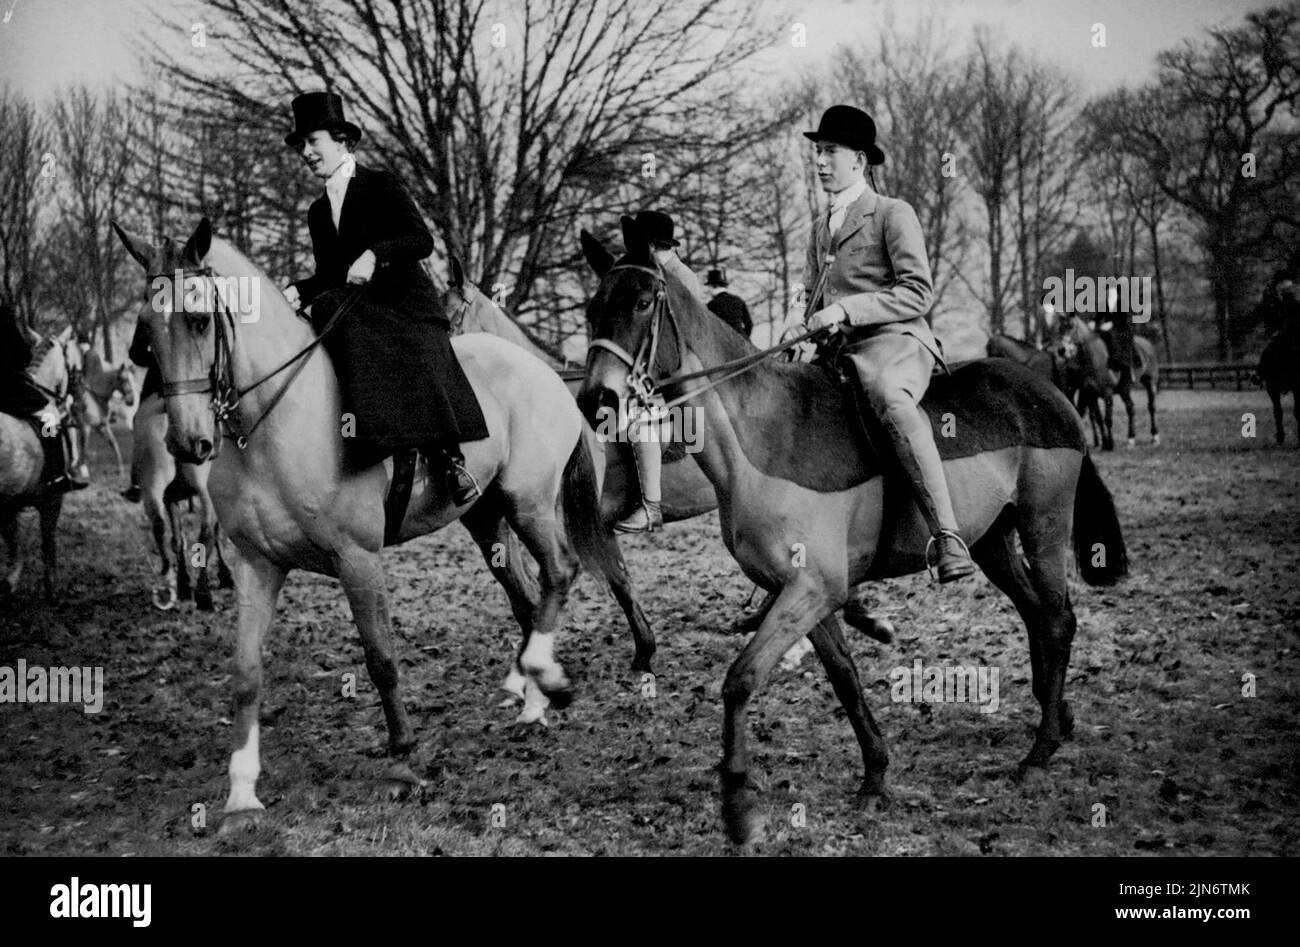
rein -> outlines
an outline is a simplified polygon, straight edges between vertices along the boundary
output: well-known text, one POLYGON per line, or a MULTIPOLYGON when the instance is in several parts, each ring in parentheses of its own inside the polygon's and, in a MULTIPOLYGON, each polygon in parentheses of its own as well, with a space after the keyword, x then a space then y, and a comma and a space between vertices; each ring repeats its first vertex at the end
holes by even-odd
POLYGON ((662 333, 662 321, 666 313, 680 346, 681 332, 676 319, 667 303, 665 278, 661 269, 635 264, 619 264, 609 270, 636 270, 648 273, 656 279, 657 287, 649 335, 644 338, 635 357, 612 340, 600 338, 592 340, 589 350, 602 350, 608 351, 630 368, 629 384, 638 400, 643 404, 670 387, 725 372, 723 376, 665 402, 664 409, 678 406, 751 370, 768 359, 828 332, 838 331, 838 326, 830 325, 811 330, 764 350, 696 371, 675 374, 663 379, 656 379, 652 373, 662 333))
MULTIPOLYGON (((339 307, 316 338, 306 346, 260 379, 242 389, 236 384, 233 372, 234 316, 214 284, 220 310, 214 315, 214 359, 208 377, 163 382, 163 398, 169 398, 192 394, 213 394, 212 407, 217 423, 226 429, 223 436, 233 439, 240 450, 245 449, 251 436, 278 404, 307 364, 307 359, 357 302, 365 288, 365 284, 358 285, 339 307), (241 433, 236 427, 233 416, 242 398, 291 366, 293 370, 267 405, 249 427, 241 433), (227 321, 230 327, 228 337, 226 327, 227 321)), ((204 267, 183 275, 210 277, 214 274, 211 267, 204 267)))

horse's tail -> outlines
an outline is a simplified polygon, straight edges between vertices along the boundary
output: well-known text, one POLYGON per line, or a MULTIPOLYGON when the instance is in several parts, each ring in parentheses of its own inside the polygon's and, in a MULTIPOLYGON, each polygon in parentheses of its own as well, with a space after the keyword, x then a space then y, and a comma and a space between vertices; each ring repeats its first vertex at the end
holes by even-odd
POLYGON ((1104 483, 1090 455, 1085 454, 1076 491, 1074 506, 1074 541, 1076 558, 1083 581, 1093 586, 1114 584, 1128 573, 1127 552, 1112 495, 1104 483))
POLYGON ((564 470, 562 484, 562 506, 566 532, 572 546, 584 568, 607 582, 627 570, 612 530, 602 521, 596 473, 587 440, 587 430, 585 425, 564 470))

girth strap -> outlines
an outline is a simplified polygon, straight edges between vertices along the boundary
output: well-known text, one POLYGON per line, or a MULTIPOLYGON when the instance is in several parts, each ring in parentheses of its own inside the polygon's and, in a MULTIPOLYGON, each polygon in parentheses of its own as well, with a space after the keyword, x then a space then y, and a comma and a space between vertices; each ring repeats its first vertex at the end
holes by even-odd
POLYGON ((384 505, 385 522, 384 545, 389 546, 397 541, 402 523, 410 501, 417 458, 417 449, 410 448, 394 455, 394 469, 393 476, 384 505))

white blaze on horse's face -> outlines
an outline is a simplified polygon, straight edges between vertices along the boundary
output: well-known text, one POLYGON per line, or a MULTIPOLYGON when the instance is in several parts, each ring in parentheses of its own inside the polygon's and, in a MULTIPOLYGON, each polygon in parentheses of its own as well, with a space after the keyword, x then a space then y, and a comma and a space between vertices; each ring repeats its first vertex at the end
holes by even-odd
MULTIPOLYGON (((211 378, 215 353, 214 314, 209 312, 176 311, 169 302, 162 307, 165 311, 154 316, 154 350, 166 381, 172 383, 211 378)), ((166 396, 168 416, 167 446, 170 452, 184 462, 201 463, 214 457, 220 445, 212 408, 213 391, 207 390, 166 396)))

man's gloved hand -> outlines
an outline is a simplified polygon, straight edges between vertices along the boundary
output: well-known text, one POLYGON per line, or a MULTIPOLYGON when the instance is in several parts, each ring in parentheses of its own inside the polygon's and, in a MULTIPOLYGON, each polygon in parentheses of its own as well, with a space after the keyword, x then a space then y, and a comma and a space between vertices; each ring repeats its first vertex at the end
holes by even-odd
POLYGON ((291 306, 296 310, 300 308, 300 295, 296 286, 290 285, 283 290, 283 294, 291 306))
POLYGON ((822 309, 810 316, 808 323, 808 329, 812 330, 826 326, 844 324, 847 320, 847 313, 838 303, 822 309))
POLYGON ((372 250, 365 250, 353 263, 348 271, 346 281, 350 285, 363 285, 369 282, 373 276, 377 260, 372 250))

